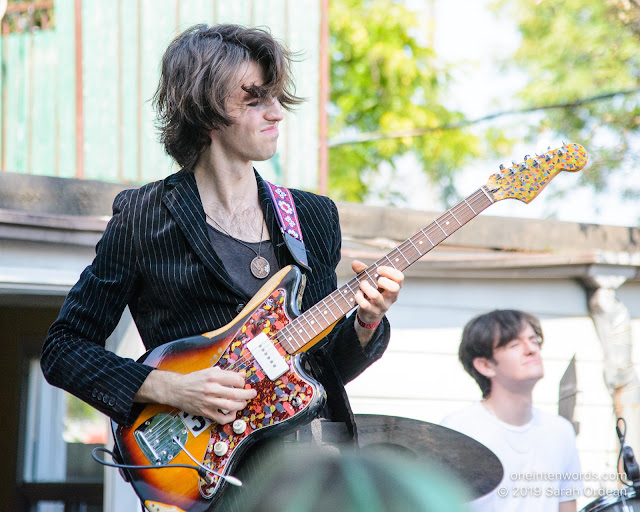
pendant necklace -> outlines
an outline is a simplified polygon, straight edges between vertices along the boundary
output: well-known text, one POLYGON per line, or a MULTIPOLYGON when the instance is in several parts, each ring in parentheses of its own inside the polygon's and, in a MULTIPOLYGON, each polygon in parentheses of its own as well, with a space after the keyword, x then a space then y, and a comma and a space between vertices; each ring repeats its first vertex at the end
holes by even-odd
POLYGON ((262 224, 260 239, 258 245, 258 252, 246 243, 232 236, 214 219, 205 211, 206 217, 210 220, 228 236, 249 249, 257 255, 252 260, 250 266, 251 274, 258 279, 264 279, 270 274, 270 265, 267 259, 260 255, 262 242, 262 238, 264 230, 264 220, 262 224))

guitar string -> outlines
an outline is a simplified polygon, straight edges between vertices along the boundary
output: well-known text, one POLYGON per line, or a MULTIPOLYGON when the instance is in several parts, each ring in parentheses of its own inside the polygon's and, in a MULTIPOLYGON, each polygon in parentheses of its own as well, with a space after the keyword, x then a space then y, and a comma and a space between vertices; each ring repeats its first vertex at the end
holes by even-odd
MULTIPOLYGON (((431 241, 428 235, 432 235, 435 239, 434 233, 440 233, 441 228, 446 235, 445 240, 451 233, 446 233, 439 224, 437 220, 444 220, 449 213, 460 225, 456 230, 464 224, 459 220, 461 219, 466 223, 492 203, 490 202, 483 208, 479 208, 479 203, 483 203, 488 199, 484 194, 481 188, 469 197, 453 207, 442 215, 433 223, 426 227, 401 244, 395 249, 372 265, 361 274, 336 291, 338 291, 343 288, 348 288, 351 293, 354 294, 353 287, 365 278, 374 281, 369 272, 376 269, 386 259, 395 268, 389 256, 395 251, 399 251, 408 262, 407 258, 403 254, 412 245, 420 257, 440 243, 441 239, 435 245, 431 241), (433 244, 425 253, 421 251, 410 241, 424 236, 433 244), (468 220, 459 214, 462 212, 468 212, 468 210, 472 210, 473 214, 468 220), (474 204, 479 211, 476 211, 470 204, 474 204), (457 212, 458 216, 455 215, 457 212)), ((325 307, 333 314, 333 307, 329 305, 323 304, 325 300, 329 298, 335 302, 342 315, 347 314, 341 309, 334 296, 334 292, 322 301, 307 311, 313 313, 312 309, 319 309, 325 307)), ((294 326, 290 324, 278 332, 288 335, 294 326)), ((349 307, 348 311, 354 308, 347 302, 349 307)), ((294 319, 297 324, 303 320, 294 319)), ((323 330, 318 333, 313 332, 316 335, 322 334, 323 330)), ((342 294, 340 300, 346 300, 342 294)), ((334 322, 327 322, 327 327, 334 322)), ((305 345, 301 345, 296 348, 300 348, 305 345)), ((322 314, 320 318, 324 318, 322 314)))
MULTIPOLYGON (((448 213, 459 225, 456 229, 464 225, 460 220, 466 223, 478 215, 472 205, 474 205, 481 211, 483 210, 478 208, 480 201, 477 199, 482 199, 482 203, 487 199, 480 189, 460 203, 456 205, 439 217, 436 221, 412 236, 409 240, 419 237, 426 236, 430 243, 432 243, 429 234, 433 236, 441 230, 448 236, 454 232, 448 233, 439 225, 438 220, 444 221, 448 213), (461 213, 469 213, 469 209, 473 214, 470 218, 465 218, 461 213)), ((342 310, 337 300, 333 296, 335 291, 319 303, 311 307, 307 312, 313 318, 315 323, 319 325, 317 314, 328 323, 326 327, 317 332, 313 325, 309 323, 309 327, 313 332, 313 337, 320 335, 325 330, 333 323, 327 320, 318 310, 326 307, 331 313, 337 321, 338 317, 335 316, 333 306, 323 303, 328 299, 332 299, 340 313, 340 318, 353 308, 347 301, 349 308, 346 312, 342 310)), ((408 248, 408 241, 406 241, 367 269, 368 270, 378 266, 386 258, 392 266, 396 268, 388 255, 395 251, 405 252, 408 248), (403 251, 401 246, 406 246, 403 251)), ((351 287, 357 283, 358 285, 361 279, 368 278, 373 281, 373 279, 366 270, 359 276, 342 287, 349 288, 350 294, 355 294, 351 287)), ((302 320, 295 319, 290 323, 278 332, 287 337, 292 337, 291 332, 293 328, 292 322, 301 323, 302 320)), ((228 368, 231 369, 236 369, 236 364, 241 364, 250 360, 243 356, 228 368)), ((416 244, 412 244, 420 256, 426 254, 416 248, 416 244)), ((286 349, 280 341, 276 339, 276 345, 286 349)), ((309 337, 309 334, 302 324, 302 328, 309 337)), ((346 301, 342 293, 340 299, 346 301)), ((433 244, 429 249, 430 250, 438 244, 433 244)), ((298 330, 295 337, 302 333, 298 330)), ((305 345, 300 345, 300 348, 305 345)))
MULTIPOLYGON (((389 255, 397 251, 408 263, 406 268, 416 261, 410 262, 404 254, 412 245, 418 255, 418 259, 436 246, 496 201, 493 197, 489 195, 485 185, 437 218, 433 223, 424 228, 372 265, 356 278, 339 289, 346 288, 353 294, 352 285, 359 284, 365 277, 375 284, 375 279, 370 275, 370 271, 377 269, 385 259, 390 263, 392 267, 396 268, 389 255), (422 252, 412 241, 418 241, 425 236, 431 245, 426 252, 422 252), (444 229, 451 221, 446 219, 448 215, 459 224, 455 230, 448 233, 444 229), (439 239, 440 231, 446 236, 434 243, 429 235, 433 236, 437 233, 439 239), (473 214, 468 218, 460 214, 468 213, 469 209, 473 214), (446 221, 444 228, 439 221, 446 221), (473 205, 477 206, 478 210, 474 209, 473 205)), ((336 318, 333 307, 324 303, 328 298, 334 301, 342 316, 347 313, 342 310, 333 293, 322 301, 322 307, 326 307, 329 312, 336 318)), ((295 338, 289 334, 294 326, 290 324, 280 331, 288 338, 295 338)), ((322 333, 324 329, 317 334, 310 323, 309 327, 313 329, 316 336, 322 333)), ((296 350, 304 346, 305 345, 291 346, 296 350)), ((547 169, 544 165, 535 172, 547 169)), ((347 300, 348 311, 353 309, 347 300)), ((303 320, 293 319, 296 324, 303 320)), ((314 306, 308 310, 312 315, 314 306)), ((339 299, 347 301, 341 294, 339 299)), ((303 324, 301 326, 307 335, 306 330, 303 324)), ((333 322, 326 322, 328 327, 333 322)), ((502 177, 509 177, 504 173, 502 177)), ((519 185, 511 183, 515 186, 519 185)))
MULTIPOLYGON (((369 272, 378 268, 385 258, 390 263, 392 267, 396 268, 391 260, 390 255, 395 251, 399 252, 409 265, 413 264, 403 254, 412 246, 418 255, 418 259, 447 238, 465 224, 471 220, 487 207, 494 203, 486 194, 482 186, 481 188, 437 218, 434 222, 427 226, 405 241, 396 248, 372 265, 361 274, 342 287, 348 288, 352 295, 354 292, 352 286, 354 286, 366 278, 375 283, 374 279, 369 272), (412 241, 417 240, 425 236, 431 245, 426 252, 422 252, 412 241), (459 225, 455 230, 449 233, 444 229, 451 221, 446 219, 447 215, 453 218, 459 225), (429 235, 435 237, 436 232, 440 237, 440 230, 446 236, 434 244, 429 235), (467 218, 460 213, 468 213, 469 209, 473 214, 467 218), (437 221, 446 221, 444 227, 437 221), (477 212, 472 205, 479 207, 477 212), (461 218, 464 222, 460 223, 461 218), (485 203, 488 199, 489 203, 485 203), (456 212, 460 217, 456 216, 456 212)), ((336 321, 350 310, 353 309, 345 297, 341 294, 339 299, 347 301, 348 308, 346 312, 342 310, 333 293, 322 301, 308 310, 310 316, 314 316, 315 323, 319 323, 313 313, 321 313, 318 311, 312 311, 326 307, 328 312, 330 312, 336 321), (333 306, 324 303, 327 299, 331 299, 335 303, 341 316, 336 317, 333 306)), ((296 319, 278 332, 291 339, 297 337, 297 334, 301 334, 299 330, 295 337, 289 333, 294 327, 293 323, 299 324, 308 337, 310 335, 301 320, 296 319)), ((326 320, 323 315, 319 316, 328 322, 326 327, 317 333, 311 322, 308 326, 313 332, 314 337, 319 335, 333 323, 326 320)), ((297 347, 292 346, 291 348, 298 349, 305 345, 304 344, 297 347)), ((284 346, 278 341, 279 345, 284 348, 284 346)))
MULTIPOLYGON (((365 278, 373 281, 372 277, 369 272, 378 268, 382 263, 386 259, 392 267, 397 268, 391 260, 390 255, 396 251, 409 263, 406 268, 414 262, 447 238, 465 224, 471 220, 492 203, 484 194, 483 188, 481 188, 444 213, 427 226, 403 242, 360 274, 341 287, 346 288, 354 295, 353 286, 365 278), (458 224, 458 228, 448 234, 438 221, 444 221, 449 214, 458 224), (423 252, 412 242, 424 236, 432 246, 423 252), (404 253, 410 248, 410 244, 419 256, 411 263, 404 253), (435 234, 441 232, 446 236, 434 244, 429 234, 435 238, 435 234), (473 204, 478 207, 478 203, 484 203, 487 199, 491 202, 477 211, 473 208, 473 204), (473 215, 467 219, 459 213, 468 213, 470 209, 473 215), (456 213, 460 215, 459 219, 456 213), (459 220, 463 219, 464 223, 459 220)), ((246 369, 250 361, 255 360, 250 352, 235 361, 229 366, 229 370, 246 369)), ((286 333, 292 330, 294 321, 301 324, 302 320, 295 318, 276 334, 287 335, 286 333)), ((344 312, 334 297, 335 291, 320 302, 324 303, 330 297, 338 308, 341 317, 349 312, 344 312)), ((157 428, 166 427, 162 434, 167 432, 173 419, 169 417, 165 420, 160 421, 157 428)), ((320 308, 318 303, 307 311, 313 317, 315 322, 319 323, 314 314, 320 308)), ((321 315, 324 320, 328 322, 328 326, 317 333, 313 327, 314 336, 318 336, 332 324, 321 315)), ((285 349, 277 335, 274 338, 274 345, 285 349)), ((329 310, 336 319, 332 305, 322 305, 329 310)), ((173 408, 173 411, 180 412, 177 408, 173 408)), ((342 294, 340 298, 346 300, 342 294)), ((450 221, 446 221, 446 227, 450 221)), ((346 305, 350 306, 348 300, 346 305)))
MULTIPOLYGON (((457 230, 480 213, 484 208, 477 212, 471 205, 479 206, 478 203, 488 200, 480 188, 467 198, 456 205, 436 219, 435 221, 418 232, 382 258, 368 269, 345 285, 353 295, 355 294, 351 286, 359 282, 366 277, 373 281, 372 277, 368 274, 368 270, 378 266, 384 259, 388 260, 392 267, 396 268, 388 255, 396 251, 404 252, 400 248, 403 246, 407 246, 404 251, 408 250, 408 241, 425 235, 432 245, 429 250, 437 246, 440 241, 434 245, 429 236, 430 233, 435 239, 435 234, 441 231, 446 235, 444 239, 454 232, 447 233, 444 229, 438 222, 438 220, 444 221, 448 213, 458 224, 457 230), (473 215, 466 219, 461 213, 469 213, 470 209, 473 215), (426 233, 425 230, 431 230, 426 233)), ((348 313, 354 307, 350 307, 347 311, 343 311, 338 302, 333 296, 335 291, 319 303, 313 306, 306 312, 314 318, 315 323, 319 324, 315 313, 320 313, 318 310, 324 307, 333 315, 336 320, 348 313), (330 298, 335 303, 340 314, 338 318, 334 313, 333 306, 324 304, 325 301, 330 298)), ((248 363, 252 358, 249 354, 235 361, 229 366, 229 370, 237 370, 241 364, 248 363)), ((296 318, 277 332, 287 337, 287 335, 291 336, 290 331, 293 329, 292 322, 301 323, 303 321, 296 318)), ((309 340, 321 334, 333 323, 327 320, 324 315, 320 314, 320 317, 327 322, 327 326, 318 332, 313 327, 310 323, 309 327, 313 332, 313 336, 309 340)), ((280 340, 276 338, 274 344, 283 348, 288 352, 280 340)), ((416 248, 415 244, 411 243, 416 251, 421 256, 426 254, 416 248)), ((308 337, 309 334, 302 324, 301 326, 308 337)), ((340 299, 347 300, 341 295, 340 299)), ((347 302, 348 307, 352 305, 347 302)), ((297 330, 296 336, 300 334, 297 330)), ((301 348, 304 344, 297 347, 301 348)))

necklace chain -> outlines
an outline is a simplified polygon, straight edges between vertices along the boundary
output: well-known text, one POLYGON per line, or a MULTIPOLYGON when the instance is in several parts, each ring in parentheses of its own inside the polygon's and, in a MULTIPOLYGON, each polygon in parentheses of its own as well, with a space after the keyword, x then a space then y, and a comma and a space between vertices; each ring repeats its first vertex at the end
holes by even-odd
POLYGON ((205 211, 205 216, 217 226, 225 234, 242 245, 254 252, 256 256, 252 260, 250 266, 250 270, 252 274, 255 277, 259 279, 263 279, 269 275, 270 271, 270 266, 268 260, 261 256, 262 239, 264 231, 264 219, 261 226, 260 239, 258 243, 258 251, 243 241, 233 236, 226 230, 212 217, 205 211))

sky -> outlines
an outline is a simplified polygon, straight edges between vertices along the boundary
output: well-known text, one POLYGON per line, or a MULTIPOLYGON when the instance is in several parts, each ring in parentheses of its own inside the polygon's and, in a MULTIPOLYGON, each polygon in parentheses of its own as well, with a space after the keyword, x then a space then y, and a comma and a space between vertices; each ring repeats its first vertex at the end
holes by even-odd
MULTIPOLYGON (((509 56, 518 47, 519 37, 515 23, 506 17, 499 19, 487 8, 491 0, 432 0, 435 11, 435 27, 434 42, 436 54, 447 61, 461 63, 453 86, 448 97, 448 107, 462 111, 471 119, 516 107, 512 96, 524 83, 527 77, 504 73, 499 67, 500 62, 509 56)), ((561 172, 535 200, 528 204, 515 200, 505 200, 491 206, 483 215, 511 216, 529 218, 553 218, 564 221, 629 226, 635 226, 640 215, 640 207, 632 202, 623 203, 619 192, 621 185, 631 180, 640 185, 640 172, 618 172, 610 183, 609 192, 601 194, 577 187, 578 173, 561 172), (569 191, 561 200, 555 197, 560 189, 569 191)), ((521 162, 526 154, 542 153, 550 146, 553 150, 566 142, 577 141, 542 140, 534 147, 523 144, 517 147, 514 154, 504 162, 499 160, 479 162, 461 171, 456 182, 459 192, 465 196, 472 193, 485 183, 491 174, 498 172, 500 163, 509 166, 512 160, 521 162)), ((411 160, 407 159, 401 164, 401 183, 413 182, 406 206, 419 209, 439 209, 433 193, 425 192, 430 186, 411 160)), ((419 12, 424 25, 428 26, 428 0, 407 0, 407 5, 419 12)), ((395 186, 384 173, 376 185, 391 187, 395 186)), ((503 122, 517 130, 517 118, 505 118, 503 122)), ((581 172, 590 171, 588 165, 581 172)))

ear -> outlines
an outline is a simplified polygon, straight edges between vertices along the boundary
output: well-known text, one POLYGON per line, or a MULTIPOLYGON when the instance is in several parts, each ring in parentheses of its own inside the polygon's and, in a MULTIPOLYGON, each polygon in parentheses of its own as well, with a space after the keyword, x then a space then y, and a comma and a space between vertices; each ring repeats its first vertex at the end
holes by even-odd
POLYGON ((495 363, 487 358, 482 357, 478 357, 473 360, 473 366, 480 374, 489 379, 495 376, 495 363))

